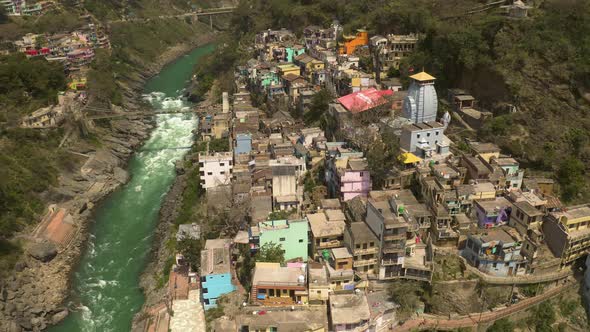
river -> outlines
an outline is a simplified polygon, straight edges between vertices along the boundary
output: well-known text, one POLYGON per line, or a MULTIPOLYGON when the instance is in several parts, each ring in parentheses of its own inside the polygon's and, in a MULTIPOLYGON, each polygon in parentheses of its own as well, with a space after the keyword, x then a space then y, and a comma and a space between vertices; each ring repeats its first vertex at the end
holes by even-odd
MULTIPOLYGON (((144 301, 144 297, 139 286, 139 277, 146 263, 158 217, 158 212, 164 196, 175 178, 174 161, 182 158, 186 151, 181 149, 167 149, 182 146, 190 146, 193 139, 191 133, 198 123, 195 115, 185 114, 181 115, 158 115, 157 125, 145 145, 129 160, 128 171, 132 177, 129 182, 110 195, 97 207, 87 249, 83 255, 74 275, 72 294, 70 300, 70 307, 78 307, 63 322, 49 330, 66 332, 79 331, 130 331, 133 315, 139 311, 144 301)), ((206 45, 195 50, 167 66, 158 75, 146 83, 144 97, 149 100, 155 109, 164 109, 190 107, 189 103, 179 99, 192 73, 192 69, 201 57, 213 50, 214 45, 206 45)))

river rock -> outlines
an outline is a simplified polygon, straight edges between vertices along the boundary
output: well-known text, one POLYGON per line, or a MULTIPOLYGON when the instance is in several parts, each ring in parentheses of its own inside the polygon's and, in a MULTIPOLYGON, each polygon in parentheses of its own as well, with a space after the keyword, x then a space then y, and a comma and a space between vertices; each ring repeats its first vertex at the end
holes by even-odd
POLYGON ((181 175, 185 173, 184 163, 183 160, 177 160, 175 163, 175 170, 177 175, 181 175))
POLYGON ((124 184, 128 182, 129 180, 129 176, 128 172, 120 167, 115 167, 113 171, 114 178, 119 182, 122 184, 124 184))
POLYGON ((20 326, 26 330, 31 330, 33 326, 30 319, 22 318, 21 318, 17 321, 20 326))
POLYGON ((68 309, 66 307, 65 309, 52 315, 51 320, 52 324, 56 324, 66 318, 69 313, 68 309))
POLYGON ((56 246, 48 242, 39 243, 32 246, 28 251, 29 255, 38 260, 44 262, 48 262, 52 260, 57 254, 57 250, 56 246))

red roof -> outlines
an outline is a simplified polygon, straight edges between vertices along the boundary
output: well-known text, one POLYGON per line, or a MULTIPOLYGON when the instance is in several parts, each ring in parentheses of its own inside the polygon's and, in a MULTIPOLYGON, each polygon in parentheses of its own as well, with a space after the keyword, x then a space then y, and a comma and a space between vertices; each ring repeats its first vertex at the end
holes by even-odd
POLYGON ((346 109, 352 113, 359 113, 376 107, 385 104, 388 100, 383 97, 393 95, 393 91, 389 90, 378 90, 374 88, 370 88, 370 89, 357 92, 338 98, 338 102, 343 105, 346 109))

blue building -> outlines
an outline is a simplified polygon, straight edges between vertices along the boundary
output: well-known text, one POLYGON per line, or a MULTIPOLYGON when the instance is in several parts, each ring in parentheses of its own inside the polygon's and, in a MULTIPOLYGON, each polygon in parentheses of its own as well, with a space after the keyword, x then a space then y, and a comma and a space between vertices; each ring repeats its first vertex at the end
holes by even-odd
POLYGON ((235 150, 234 150, 236 155, 247 154, 251 153, 252 147, 252 137, 250 133, 242 133, 236 135, 236 143, 235 150))
MULTIPOLYGON (((522 275, 526 273, 527 264, 527 260, 521 253, 521 243, 516 240, 504 228, 494 228, 478 234, 469 234, 465 247, 462 252, 462 256, 473 266, 485 273, 490 275, 504 277, 509 276, 522 275)), ((510 230, 516 232, 515 228, 510 230)))
POLYGON ((201 295, 205 310, 217 307, 217 299, 221 296, 237 289, 232 283, 230 252, 231 239, 217 239, 213 240, 206 240, 205 249, 201 251, 201 295))

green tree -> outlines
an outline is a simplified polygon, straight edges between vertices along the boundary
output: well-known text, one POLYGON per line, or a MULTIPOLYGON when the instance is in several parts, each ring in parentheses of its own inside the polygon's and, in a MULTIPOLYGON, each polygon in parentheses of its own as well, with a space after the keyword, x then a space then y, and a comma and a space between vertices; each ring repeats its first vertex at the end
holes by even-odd
POLYGON ((486 330, 488 332, 510 332, 514 331, 514 325, 511 321, 506 318, 502 318, 494 322, 495 323, 486 330))
POLYGON ((367 153, 367 159, 372 181, 373 181, 373 189, 382 189, 388 174, 394 167, 398 161, 400 149, 398 141, 391 132, 386 131, 381 134, 381 139, 371 144, 367 153))
POLYGON ((193 271, 199 271, 200 263, 200 255, 202 248, 201 241, 198 239, 194 239, 187 237, 185 237, 179 241, 176 246, 177 251, 182 254, 184 258, 190 265, 193 271))
POLYGON ((560 163, 557 173, 557 180, 560 185, 562 198, 566 201, 573 201, 581 191, 585 183, 584 177, 585 171, 585 165, 579 159, 572 156, 569 156, 560 163))
POLYGON ((556 315, 551 303, 550 301, 545 301, 532 310, 531 315, 529 319, 530 324, 535 327, 535 332, 552 332, 553 330, 551 326, 556 320, 556 315))
POLYGON ((422 285, 418 281, 396 280, 390 284, 388 288, 388 293, 392 301, 400 305, 399 313, 400 317, 406 318, 412 315, 420 305, 421 297, 424 292, 422 285))
POLYGON ((284 257, 285 251, 282 247, 282 245, 270 242, 263 245, 260 249, 256 255, 256 262, 267 262, 284 263, 284 257))
POLYGON ((306 126, 318 125, 321 118, 327 111, 330 103, 334 98, 330 91, 324 88, 315 94, 312 98, 308 111, 303 115, 306 126))

